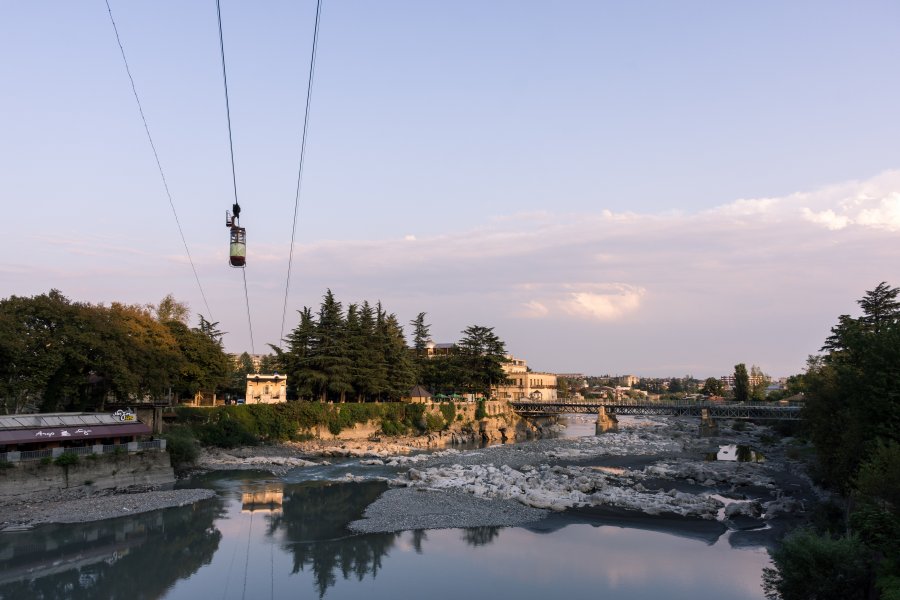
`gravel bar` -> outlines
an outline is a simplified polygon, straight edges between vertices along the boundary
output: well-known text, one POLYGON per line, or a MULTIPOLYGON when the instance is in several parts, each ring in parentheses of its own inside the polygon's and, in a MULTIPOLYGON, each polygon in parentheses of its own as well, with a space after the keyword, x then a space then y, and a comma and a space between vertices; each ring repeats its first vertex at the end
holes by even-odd
POLYGON ((384 533, 408 530, 480 527, 487 526, 519 526, 541 520, 548 515, 548 511, 528 507, 514 500, 480 499, 467 493, 396 488, 387 491, 366 509, 362 519, 352 522, 347 526, 353 531, 363 533, 384 533))
POLYGON ((210 498, 216 495, 215 491, 208 489, 179 489, 175 490, 162 490, 92 496, 75 499, 34 503, 22 502, 4 505, 0 511, 0 531, 11 531, 25 529, 35 525, 47 523, 77 523, 94 521, 142 513, 166 508, 182 506, 210 498))

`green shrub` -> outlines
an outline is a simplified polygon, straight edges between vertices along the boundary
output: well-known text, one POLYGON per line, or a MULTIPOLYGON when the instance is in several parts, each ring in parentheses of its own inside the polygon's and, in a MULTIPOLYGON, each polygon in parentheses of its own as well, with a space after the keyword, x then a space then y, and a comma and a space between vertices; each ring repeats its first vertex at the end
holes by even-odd
POLYGON ((166 441, 166 449, 169 454, 172 465, 176 470, 182 470, 186 467, 195 463, 199 453, 199 449, 197 441, 194 437, 192 432, 188 427, 182 426, 177 426, 172 428, 163 436, 166 441))
POLYGON ((456 405, 452 402, 448 402, 440 404, 440 411, 444 419, 447 423, 451 423, 454 419, 456 415, 456 405))
POLYGON ((810 530, 802 529, 787 537, 781 547, 770 553, 775 567, 765 569, 763 576, 764 589, 767 598, 786 600, 806 600, 812 598, 819 600, 865 600, 870 584, 866 547, 855 537, 833 539, 827 535, 821 536, 810 530))
POLYGON ((41 458, 40 463, 42 465, 48 465, 52 464, 53 460, 51 457, 45 457, 41 458))
POLYGON ((394 420, 386 419, 382 421, 381 431, 384 435, 393 436, 405 435, 408 431, 407 426, 394 420))
POLYGON ((429 412, 425 414, 425 420, 426 430, 430 432, 441 431, 446 427, 446 423, 442 415, 429 412))
POLYGON ((317 427, 325 427, 334 435, 358 423, 381 421, 383 425, 382 430, 386 435, 401 435, 411 427, 425 428, 424 405, 394 402, 382 403, 349 403, 334 405, 319 402, 293 401, 287 403, 271 405, 235 405, 211 408, 180 408, 177 412, 179 423, 190 429, 202 444, 226 447, 256 443, 260 441, 274 442, 292 439, 311 439, 311 434, 298 432, 311 430, 317 427))
POLYGON ((53 462, 57 465, 63 467, 68 467, 79 463, 79 457, 77 454, 70 452, 65 452, 58 456, 53 462))
POLYGON ((259 440, 251 431, 243 421, 230 418, 223 418, 218 423, 210 424, 200 427, 197 431, 197 437, 203 444, 225 448, 231 448, 248 445, 255 445, 259 440))
POLYGON ((4 470, 9 469, 14 467, 13 463, 10 462, 6 460, 0 460, 0 470, 4 470))
POLYGON ((484 400, 479 400, 475 412, 475 420, 481 420, 487 417, 485 402, 484 400))

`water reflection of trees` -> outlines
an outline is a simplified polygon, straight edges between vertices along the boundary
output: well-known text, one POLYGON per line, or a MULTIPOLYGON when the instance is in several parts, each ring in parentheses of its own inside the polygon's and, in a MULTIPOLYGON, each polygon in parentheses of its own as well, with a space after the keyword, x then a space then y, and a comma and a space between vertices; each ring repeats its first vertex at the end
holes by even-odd
POLYGON ((352 485, 321 483, 286 486, 282 514, 272 514, 269 522, 270 534, 281 529, 285 549, 293 555, 293 572, 311 570, 320 598, 335 583, 338 571, 346 579, 353 577, 360 581, 370 573, 374 579, 382 565, 382 559, 394 545, 399 534, 374 534, 351 536, 346 527, 348 523, 361 517, 364 510, 387 488, 382 482, 365 482, 352 485))
POLYGON ((189 506, 142 514, 131 517, 74 525, 46 526, 31 531, 0 536, 0 598, 110 598, 125 597, 133 599, 156 598, 162 596, 176 581, 190 577, 203 565, 209 564, 219 545, 221 534, 214 526, 214 521, 224 513, 221 499, 213 499, 189 506))
POLYGON ((483 527, 477 527, 464 529, 462 535, 462 539, 468 544, 475 547, 487 545, 495 540, 499 535, 501 528, 499 527, 481 526, 483 527))

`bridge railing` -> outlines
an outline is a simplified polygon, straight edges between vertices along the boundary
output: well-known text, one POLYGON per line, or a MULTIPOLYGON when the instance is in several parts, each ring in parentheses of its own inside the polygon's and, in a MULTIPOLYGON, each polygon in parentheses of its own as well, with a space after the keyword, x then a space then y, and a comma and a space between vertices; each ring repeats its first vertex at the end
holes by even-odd
POLYGON ((619 400, 605 400, 601 399, 589 400, 579 400, 568 398, 562 398, 555 400, 537 400, 523 399, 510 401, 510 405, 532 405, 539 404, 577 406, 649 406, 672 407, 746 407, 767 408, 790 407, 799 408, 804 406, 804 402, 767 402, 763 401, 741 402, 728 401, 722 402, 687 400, 639 400, 635 399, 619 400))

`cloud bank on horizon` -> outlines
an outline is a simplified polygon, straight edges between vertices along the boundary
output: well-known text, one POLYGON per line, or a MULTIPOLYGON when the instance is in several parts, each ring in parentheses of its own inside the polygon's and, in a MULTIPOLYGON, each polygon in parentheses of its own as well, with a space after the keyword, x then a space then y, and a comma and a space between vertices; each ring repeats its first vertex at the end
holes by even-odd
MULTIPOLYGON (((741 199, 699 213, 616 213, 601 209, 589 214, 558 214, 551 211, 493 217, 464 230, 427 237, 412 232, 399 239, 313 242, 297 246, 290 309, 316 304, 327 287, 345 302, 380 299, 404 320, 426 310, 437 341, 452 341, 468 323, 494 325, 510 350, 541 370, 706 376, 728 373, 736 362, 758 363, 775 376, 800 371, 807 355, 816 352, 839 314, 854 311, 854 300, 883 280, 899 285, 900 170, 892 170, 863 181, 850 181, 781 197, 741 199)), ((70 240, 41 234, 28 239, 45 247, 43 258, 6 257, 1 265, 5 295, 39 293, 56 286, 75 299, 91 301, 153 301, 172 291, 198 309, 203 306, 185 259, 176 251, 159 264, 148 247, 116 251, 117 241, 104 235, 70 240), (61 270, 47 246, 62 252, 94 256, 92 268, 61 270)), ((278 339, 287 251, 286 244, 254 244, 251 237, 247 271, 257 344, 278 339)), ((232 272, 225 271, 224 245, 191 248, 216 317, 230 333, 226 345, 237 352, 249 347, 244 310, 232 272)))

